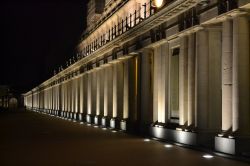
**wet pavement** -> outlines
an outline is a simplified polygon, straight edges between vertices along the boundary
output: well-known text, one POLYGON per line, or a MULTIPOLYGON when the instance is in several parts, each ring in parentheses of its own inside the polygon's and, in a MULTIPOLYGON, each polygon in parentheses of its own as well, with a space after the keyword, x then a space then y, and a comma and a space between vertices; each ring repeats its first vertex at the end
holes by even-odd
POLYGON ((84 124, 80 124, 72 121, 69 121, 47 115, 27 111, 13 112, 4 112, 0 110, 0 166, 11 165, 16 165, 35 166, 40 165, 45 166, 49 165, 90 166, 99 165, 101 166, 106 165, 111 166, 115 165, 120 166, 129 166, 133 165, 140 166, 168 166, 217 166, 249 166, 249 163, 229 159, 217 156, 210 158, 203 158, 207 153, 161 142, 150 139, 146 139, 121 132, 113 132, 109 129, 105 130, 84 124))

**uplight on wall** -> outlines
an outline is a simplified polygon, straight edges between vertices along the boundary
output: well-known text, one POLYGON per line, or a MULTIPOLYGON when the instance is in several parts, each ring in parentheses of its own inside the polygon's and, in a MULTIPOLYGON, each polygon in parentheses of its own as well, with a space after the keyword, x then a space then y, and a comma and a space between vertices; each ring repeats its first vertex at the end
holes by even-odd
POLYGON ((153 0, 152 2, 152 6, 158 8, 160 8, 164 6, 166 2, 166 0, 153 0))

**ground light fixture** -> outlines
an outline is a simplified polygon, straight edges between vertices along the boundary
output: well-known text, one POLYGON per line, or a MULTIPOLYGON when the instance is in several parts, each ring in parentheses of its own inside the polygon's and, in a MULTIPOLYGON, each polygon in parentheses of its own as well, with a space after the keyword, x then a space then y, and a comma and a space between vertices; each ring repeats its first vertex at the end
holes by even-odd
POLYGON ((143 140, 145 141, 143 142, 149 142, 151 140, 147 138, 143 140))
POLYGON ((113 134, 114 133, 118 132, 116 130, 112 130, 113 134))
POLYGON ((152 0, 152 7, 159 8, 163 7, 165 5, 166 1, 167 0, 152 0))
POLYGON ((174 146, 170 144, 165 144, 164 147, 168 148, 172 148, 174 146))
POLYGON ((202 156, 204 157, 202 158, 211 159, 215 156, 213 156, 209 154, 206 154, 202 156))

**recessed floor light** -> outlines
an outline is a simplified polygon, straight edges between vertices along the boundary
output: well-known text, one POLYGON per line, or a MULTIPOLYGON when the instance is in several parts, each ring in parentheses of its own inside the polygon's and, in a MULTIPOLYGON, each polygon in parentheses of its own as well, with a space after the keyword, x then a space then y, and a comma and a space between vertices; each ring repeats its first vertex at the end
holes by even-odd
POLYGON ((170 144, 166 144, 166 145, 163 146, 167 148, 172 148, 174 146, 170 144))
POLYGON ((116 130, 112 130, 113 134, 114 133, 118 132, 116 130))
POLYGON ((209 155, 211 154, 209 154, 203 155, 203 158, 210 159, 214 157, 215 156, 209 155))
POLYGON ((149 142, 151 140, 149 139, 144 139, 144 142, 149 142))

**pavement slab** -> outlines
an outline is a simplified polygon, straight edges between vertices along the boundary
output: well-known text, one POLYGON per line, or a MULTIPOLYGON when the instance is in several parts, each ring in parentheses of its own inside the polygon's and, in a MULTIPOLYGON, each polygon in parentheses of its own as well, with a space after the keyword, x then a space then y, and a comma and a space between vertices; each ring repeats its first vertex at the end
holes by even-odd
POLYGON ((59 165, 80 166, 111 166, 115 165, 120 166, 129 166, 133 165, 140 166, 197 166, 249 166, 250 164, 245 162, 230 159, 218 156, 209 159, 202 157, 208 153, 165 143, 150 139, 148 140, 141 137, 121 132, 113 132, 109 129, 105 130, 91 126, 61 119, 60 118, 33 112, 27 111, 4 112, 0 110, 0 166, 16 165, 35 166, 55 166, 59 165))

